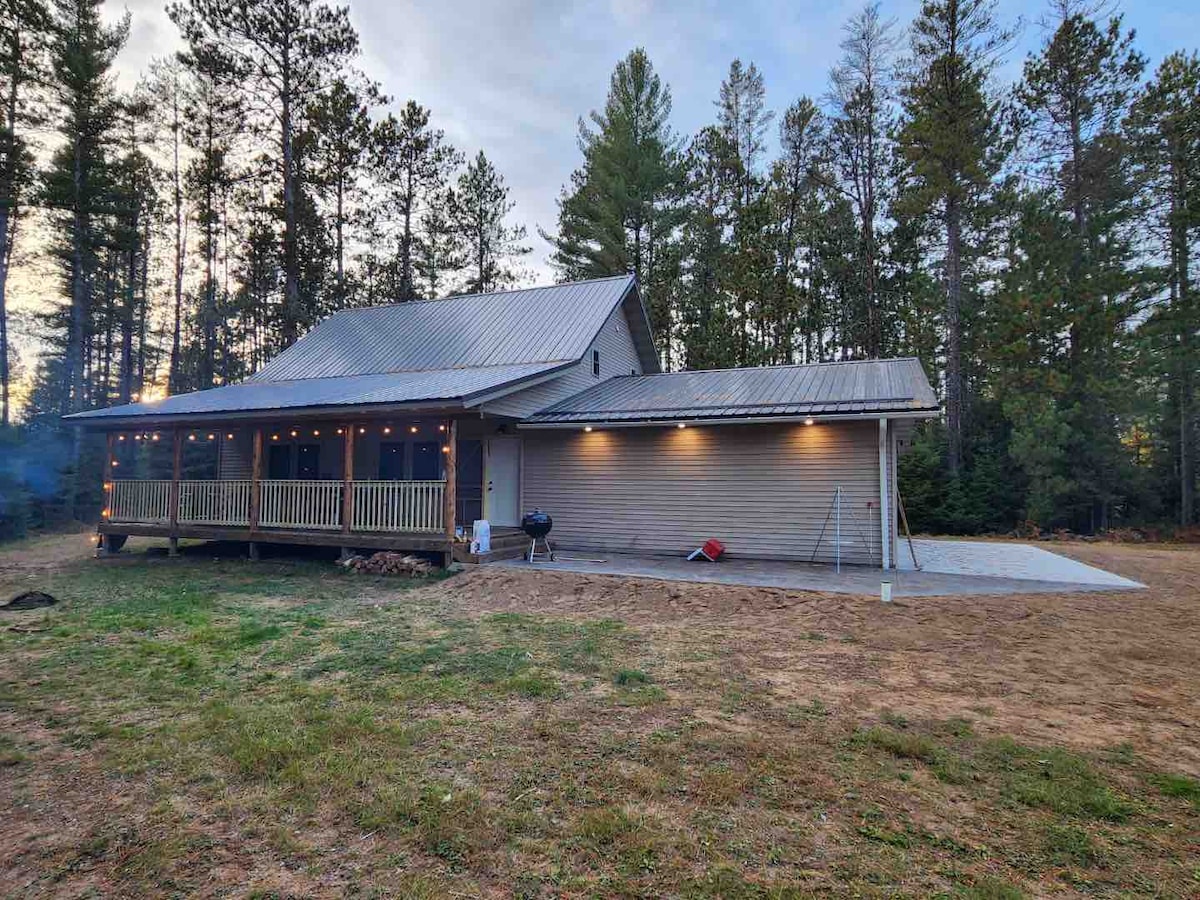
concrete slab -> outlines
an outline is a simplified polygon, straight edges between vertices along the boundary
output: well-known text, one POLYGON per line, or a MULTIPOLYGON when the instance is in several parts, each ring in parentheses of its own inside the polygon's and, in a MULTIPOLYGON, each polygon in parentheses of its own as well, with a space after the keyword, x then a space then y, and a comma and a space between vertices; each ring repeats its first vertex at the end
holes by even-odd
MULTIPOLYGON (((680 557, 641 556, 625 554, 604 554, 562 549, 556 562, 536 562, 531 567, 546 570, 689 582, 701 582, 877 596, 885 573, 869 567, 844 566, 838 574, 833 566, 764 560, 726 559, 716 563, 690 562, 680 557)), ((894 571, 885 576, 893 585, 893 595, 899 597, 1001 594, 1056 593, 1067 591, 1114 590, 1112 585, 1006 578, 982 575, 916 571, 894 571)), ((489 565, 509 568, 528 568, 532 565, 523 559, 498 560, 489 565)))
POLYGON ((912 549, 920 562, 921 572, 1006 578, 1070 584, 1082 584, 1113 588, 1143 588, 1142 584, 1033 545, 1006 541, 984 541, 929 539, 914 539, 911 551, 906 541, 900 544, 897 563, 902 569, 913 570, 912 549))

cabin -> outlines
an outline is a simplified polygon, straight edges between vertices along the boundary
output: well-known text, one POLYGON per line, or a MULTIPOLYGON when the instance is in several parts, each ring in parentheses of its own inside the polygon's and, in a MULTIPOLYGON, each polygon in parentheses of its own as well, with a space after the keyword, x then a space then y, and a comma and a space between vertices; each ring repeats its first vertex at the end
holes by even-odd
POLYGON ((130 535, 167 537, 173 552, 180 538, 245 541, 253 557, 263 542, 414 551, 479 562, 468 544, 475 520, 487 519, 499 546, 515 546, 523 510, 541 508, 554 517, 552 540, 560 548, 612 553, 683 554, 715 536, 733 557, 856 563, 892 568, 896 557, 896 453, 915 422, 938 414, 936 396, 916 359, 868 360, 708 371, 662 372, 638 286, 631 276, 620 276, 552 286, 342 311, 328 318, 243 383, 67 416, 68 423, 107 434, 101 548, 116 551, 130 535))

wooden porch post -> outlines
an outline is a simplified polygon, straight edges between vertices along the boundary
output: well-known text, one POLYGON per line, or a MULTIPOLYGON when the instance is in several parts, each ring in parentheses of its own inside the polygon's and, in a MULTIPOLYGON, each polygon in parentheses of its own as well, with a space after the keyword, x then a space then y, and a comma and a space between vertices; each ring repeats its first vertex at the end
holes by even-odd
POLYGON ((457 438, 457 420, 452 418, 447 422, 446 436, 445 455, 444 518, 445 534, 448 541, 452 542, 455 536, 456 520, 456 486, 457 438))
MULTIPOLYGON (((116 468, 114 437, 113 432, 107 432, 106 437, 106 453, 102 476, 103 480, 103 503, 101 517, 101 524, 111 517, 112 511, 114 469, 116 468)), ((101 551, 108 552, 108 537, 100 531, 99 539, 101 551)))
MULTIPOLYGON (((259 525, 261 506, 261 482, 264 432, 262 426, 256 426, 253 433, 252 450, 251 481, 250 506, 248 518, 249 530, 253 539, 259 525)), ((249 547, 249 555, 251 559, 257 559, 257 543, 251 540, 249 547)))
MULTIPOLYGON (((343 451, 343 489, 341 513, 342 517, 342 534, 348 537, 352 529, 354 511, 353 492, 354 466, 354 423, 349 423, 343 427, 344 442, 343 451)), ((348 559, 353 553, 353 548, 347 544, 341 548, 341 555, 343 559, 348 559)))
POLYGON ((169 540, 169 556, 176 556, 178 552, 178 518, 180 499, 180 485, 182 465, 182 432, 177 428, 172 428, 172 435, 172 481, 169 494, 169 521, 170 525, 169 540))

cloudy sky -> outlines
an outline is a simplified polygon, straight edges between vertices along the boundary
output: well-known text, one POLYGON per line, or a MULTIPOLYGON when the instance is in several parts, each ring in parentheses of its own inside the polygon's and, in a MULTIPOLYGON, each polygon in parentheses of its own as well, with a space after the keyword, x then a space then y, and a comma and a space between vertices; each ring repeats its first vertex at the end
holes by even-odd
MULTIPOLYGON (((711 121, 717 88, 733 57, 755 62, 764 74, 770 106, 781 110, 802 93, 818 98, 824 92, 828 70, 837 57, 842 25, 862 4, 857 0, 727 0, 723 4, 706 0, 577 0, 570 2, 519 0, 350 0, 351 17, 363 40, 363 67, 398 103, 412 97, 429 108, 455 145, 470 154, 482 147, 505 175, 517 205, 515 215, 528 226, 534 246, 532 265, 539 276, 546 276, 547 245, 535 235, 537 226, 554 229, 556 195, 580 159, 575 141, 577 119, 602 104, 613 65, 633 47, 643 46, 674 93, 675 129, 686 134, 711 121)), ((1125 3, 1127 24, 1139 31, 1139 45, 1155 65, 1168 51, 1200 45, 1200 4, 1193 0, 1143 0, 1125 3)), ((149 61, 178 47, 178 37, 159 0, 133 0, 109 5, 114 18, 127 6, 132 16, 132 37, 120 60, 122 83, 130 86, 149 61)), ((1044 35, 1037 23, 1047 6, 1037 0, 1000 0, 1001 15, 1009 25, 1021 17, 1026 23, 1008 66, 1016 74, 1024 53, 1044 35)), ((918 0, 884 0, 884 13, 904 25, 919 6, 918 0)))

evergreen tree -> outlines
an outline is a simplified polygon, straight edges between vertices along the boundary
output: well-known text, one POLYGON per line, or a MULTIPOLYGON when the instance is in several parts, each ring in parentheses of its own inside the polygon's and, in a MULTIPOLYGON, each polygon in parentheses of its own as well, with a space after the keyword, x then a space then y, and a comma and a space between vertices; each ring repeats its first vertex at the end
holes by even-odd
POLYGON ((870 3, 847 23, 842 44, 843 57, 831 74, 829 100, 831 116, 827 149, 832 177, 828 184, 846 197, 856 217, 859 236, 854 255, 858 279, 851 299, 856 311, 849 328, 842 330, 842 351, 847 355, 875 358, 884 353, 884 312, 881 291, 882 269, 880 229, 890 186, 887 181, 892 153, 889 137, 893 118, 890 72, 895 44, 892 22, 882 18, 878 3, 870 3))
MULTIPOLYGON (((310 212, 311 199, 305 196, 313 184, 298 160, 297 143, 303 129, 305 112, 333 75, 358 52, 358 36, 349 21, 347 8, 333 8, 317 0, 189 0, 188 5, 173 4, 169 11, 193 50, 221 56, 230 75, 229 83, 266 114, 258 124, 273 145, 267 158, 275 173, 281 224, 281 268, 284 275, 281 326, 283 342, 291 344, 318 316, 322 297, 302 294, 303 268, 312 263, 312 256, 300 253, 301 219, 310 212)), ((308 283, 314 284, 313 272, 307 273, 308 283)))
POLYGON ((503 178, 481 150, 460 176, 452 199, 451 218, 464 243, 468 274, 465 286, 466 293, 487 293, 502 289, 516 282, 517 272, 513 267, 513 261, 530 252, 530 248, 523 244, 526 234, 524 226, 506 225, 506 220, 514 205, 508 198, 508 190, 503 178))
POLYGON ((422 255, 419 239, 422 223, 438 225, 445 221, 445 207, 433 212, 433 207, 446 201, 448 185, 453 172, 462 162, 462 155, 446 142, 444 131, 430 127, 430 111, 410 99, 398 118, 390 116, 377 126, 374 137, 375 165, 387 192, 387 202, 399 219, 396 263, 398 283, 393 302, 418 299, 416 263, 422 255))
POLYGON ((334 256, 335 260, 334 296, 328 305, 336 309, 346 305, 349 293, 346 277, 346 232, 362 193, 361 181, 372 140, 371 108, 383 101, 376 85, 368 84, 358 91, 345 78, 337 78, 311 105, 307 115, 311 136, 310 156, 315 170, 316 188, 332 208, 334 256))
POLYGON ((580 121, 578 144, 585 160, 559 198, 558 235, 544 235, 555 247, 552 261, 565 281, 632 273, 637 276, 660 350, 670 356, 671 315, 667 299, 677 270, 675 246, 681 221, 679 143, 669 124, 672 105, 670 89, 660 78, 643 48, 631 51, 614 69, 603 111, 592 111, 588 121, 580 121))
POLYGON ((1200 57, 1176 52, 1165 59, 1134 104, 1129 123, 1135 155, 1137 180, 1145 194, 1145 218, 1153 239, 1150 249, 1166 261, 1157 271, 1155 281, 1166 297, 1160 297, 1148 321, 1142 327, 1151 379, 1164 385, 1166 398, 1162 408, 1164 443, 1171 448, 1168 481, 1177 504, 1180 525, 1187 526, 1196 521, 1196 374, 1200 369, 1198 342, 1200 324, 1192 274, 1192 251, 1200 231, 1200 57))
POLYGON ((950 475, 957 475, 962 465, 965 395, 963 331, 965 232, 980 212, 981 203, 1003 159, 998 120, 998 104, 987 97, 987 81, 1009 36, 995 23, 995 0, 926 0, 912 26, 911 54, 903 87, 904 115, 899 138, 900 151, 911 177, 903 204, 941 219, 941 237, 944 242, 945 330, 944 398, 950 475))
POLYGON ((41 0, 0 0, 0 102, 4 105, 0 118, 0 428, 8 426, 12 418, 10 398, 11 374, 7 298, 8 279, 19 227, 35 186, 36 170, 30 137, 32 130, 43 123, 46 116, 41 84, 46 78, 46 52, 50 34, 50 13, 41 0))
POLYGON ((1129 399, 1129 322, 1140 304, 1129 229, 1135 210, 1127 141, 1120 128, 1144 67, 1144 59, 1133 48, 1133 32, 1124 32, 1120 16, 1103 23, 1088 17, 1087 8, 1075 0, 1058 0, 1059 25, 1043 48, 1027 60, 1018 93, 1026 123, 1024 142, 1040 154, 1030 173, 1050 186, 1052 198, 1072 228, 1058 248, 1067 263, 1056 320, 1046 325, 1063 329, 1067 338, 1063 391, 1056 406, 1070 433, 1064 476, 1072 491, 1068 514, 1072 525, 1087 530, 1107 527, 1111 511, 1122 498, 1128 460, 1120 441, 1120 417, 1129 399))

